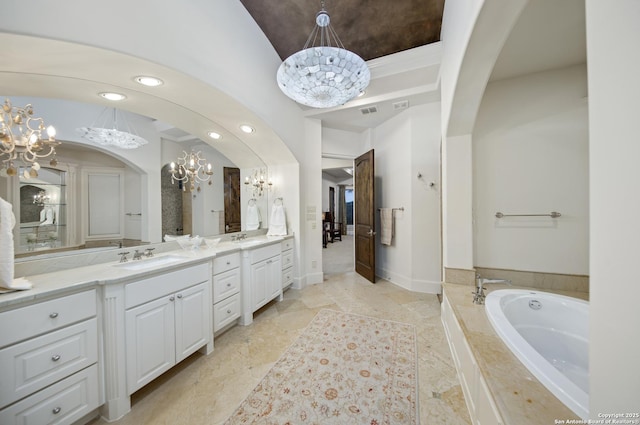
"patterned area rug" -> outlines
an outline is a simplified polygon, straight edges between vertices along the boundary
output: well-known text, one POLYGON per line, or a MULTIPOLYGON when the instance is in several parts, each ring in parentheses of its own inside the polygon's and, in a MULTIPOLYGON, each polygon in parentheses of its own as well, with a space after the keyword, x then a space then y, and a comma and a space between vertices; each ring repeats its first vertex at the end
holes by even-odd
POLYGON ((224 425, 248 424, 283 425, 311 424, 334 425, 357 424, 376 425, 389 424, 416 425, 418 421, 417 402, 417 349, 415 329, 413 325, 323 309, 316 316, 302 334, 289 348, 224 425))

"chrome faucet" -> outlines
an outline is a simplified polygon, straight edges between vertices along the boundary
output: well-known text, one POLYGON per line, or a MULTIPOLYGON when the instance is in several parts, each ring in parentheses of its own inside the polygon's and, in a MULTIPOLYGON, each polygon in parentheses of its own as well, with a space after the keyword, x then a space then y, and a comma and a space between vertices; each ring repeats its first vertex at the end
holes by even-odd
POLYGON ((142 258, 142 252, 136 249, 133 255, 132 259, 135 260, 141 260, 142 258))
POLYGON ((128 260, 126 256, 130 253, 128 252, 120 252, 117 254, 121 256, 121 257, 119 262, 122 263, 129 261, 128 260))
POLYGON ((486 296, 484 292, 484 285, 488 284, 497 283, 505 283, 509 285, 513 285, 512 284, 511 280, 505 279, 490 279, 481 277, 480 274, 476 274, 476 279, 475 292, 471 293, 474 295, 473 300, 473 304, 483 305, 485 300, 486 296))

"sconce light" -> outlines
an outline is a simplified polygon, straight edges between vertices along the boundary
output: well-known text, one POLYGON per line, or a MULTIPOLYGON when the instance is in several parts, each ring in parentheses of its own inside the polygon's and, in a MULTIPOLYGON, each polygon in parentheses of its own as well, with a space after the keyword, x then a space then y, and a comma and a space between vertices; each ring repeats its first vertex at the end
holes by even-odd
POLYGON ((39 206, 43 206, 44 204, 50 200, 50 198, 43 189, 37 193, 34 197, 33 203, 39 206))
POLYGON ((253 189, 253 197, 262 196, 264 191, 272 188, 273 184, 269 179, 269 181, 265 180, 265 171, 262 169, 256 169, 251 176, 245 177, 244 183, 247 187, 253 189))

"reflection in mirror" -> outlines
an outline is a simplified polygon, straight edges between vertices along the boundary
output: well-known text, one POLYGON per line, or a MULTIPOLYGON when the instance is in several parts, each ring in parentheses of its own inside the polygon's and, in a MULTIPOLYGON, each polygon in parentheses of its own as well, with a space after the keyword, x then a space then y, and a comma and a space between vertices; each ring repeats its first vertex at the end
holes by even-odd
POLYGON ((66 172, 57 169, 41 167, 37 178, 24 179, 22 166, 19 175, 19 203, 16 209, 19 210, 19 226, 17 230, 17 237, 14 246, 17 252, 38 251, 59 247, 67 246, 66 215, 66 172))
MULTIPOLYGON (((17 225, 14 240, 24 239, 24 243, 16 244, 16 257, 46 254, 63 250, 94 249, 116 249, 120 246, 130 246, 161 241, 164 234, 187 233, 209 236, 225 233, 224 167, 240 169, 239 208, 241 231, 246 231, 247 202, 253 197, 241 182, 256 169, 239 167, 211 145, 184 131, 155 119, 125 111, 139 134, 150 143, 136 150, 126 150, 108 146, 97 146, 82 138, 75 130, 90 123, 105 106, 56 99, 34 98, 16 98, 15 102, 37 104, 39 112, 56 127, 61 145, 57 147, 58 169, 64 176, 66 204, 63 211, 54 212, 54 221, 66 225, 66 230, 58 230, 57 240, 44 240, 39 228, 35 239, 39 245, 33 244, 31 251, 26 241, 28 233, 35 233, 32 225, 39 224, 39 215, 43 208, 34 208, 32 204, 25 208, 24 232, 17 225), (119 219, 123 219, 122 236, 117 238, 88 238, 89 215, 87 185, 83 178, 86 169, 110 168, 124 173, 123 206, 119 219), (166 169, 159 171, 166 165, 192 149, 201 150, 207 162, 211 162, 214 168, 211 185, 203 183, 192 192, 182 192, 176 187, 175 192, 190 200, 190 209, 185 220, 165 226, 163 218, 167 211, 178 208, 182 215, 184 206, 175 197, 165 201, 160 193, 166 169)), ((12 203, 16 217, 21 218, 20 180, 0 175, 0 196, 12 203)), ((268 172, 262 161, 249 150, 240 148, 243 167, 255 165, 268 172)), ((267 229, 267 192, 257 200, 263 220, 260 228, 267 229)), ((238 140, 224 139, 210 143, 243 143, 238 140)), ((27 188, 24 196, 34 196, 37 189, 27 188)), ((54 230, 49 230, 47 234, 55 236, 54 230)))

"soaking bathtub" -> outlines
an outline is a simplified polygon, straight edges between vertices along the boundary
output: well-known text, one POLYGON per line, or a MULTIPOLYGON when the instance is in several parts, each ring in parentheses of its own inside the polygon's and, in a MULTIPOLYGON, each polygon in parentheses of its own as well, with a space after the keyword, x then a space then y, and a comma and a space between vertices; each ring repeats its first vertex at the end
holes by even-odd
POLYGON ((588 302, 570 297, 538 291, 513 289, 491 291, 486 298, 486 312, 490 321, 496 332, 515 355, 540 382, 571 410, 582 419, 588 419, 589 388, 588 369, 588 302))

